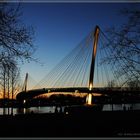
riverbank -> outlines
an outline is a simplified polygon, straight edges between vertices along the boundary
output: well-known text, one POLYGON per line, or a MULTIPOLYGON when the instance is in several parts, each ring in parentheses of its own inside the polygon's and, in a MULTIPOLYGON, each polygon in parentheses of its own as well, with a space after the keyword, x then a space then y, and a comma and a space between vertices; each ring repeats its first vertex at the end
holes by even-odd
POLYGON ((0 118, 0 137, 123 137, 121 136, 127 137, 131 137, 136 137, 140 136, 140 111, 134 111, 130 110, 132 111, 97 111, 85 113, 81 113, 67 114, 61 113, 57 114, 53 113, 43 114, 23 114, 12 116, 5 115, 5 116, 1 115, 0 118))

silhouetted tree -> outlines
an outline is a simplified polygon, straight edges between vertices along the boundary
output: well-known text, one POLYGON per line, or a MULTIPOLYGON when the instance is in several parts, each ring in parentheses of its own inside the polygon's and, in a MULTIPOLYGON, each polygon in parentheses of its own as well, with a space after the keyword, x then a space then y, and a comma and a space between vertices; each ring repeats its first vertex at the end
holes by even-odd
POLYGON ((116 85, 114 80, 108 82, 108 86, 106 87, 111 87, 109 88, 114 87, 116 86, 116 85))
POLYGON ((33 42, 34 32, 32 27, 28 27, 20 21, 21 15, 20 8, 21 8, 19 4, 13 4, 7 3, 3 1, 3 2, 0 3, 0 50, 0 80, 1 88, 3 91, 3 98, 5 98, 7 93, 8 95, 6 96, 9 98, 11 93, 13 99, 13 97, 15 93, 15 91, 19 89, 19 87, 17 87, 17 81, 19 78, 19 72, 18 63, 17 63, 19 59, 23 61, 22 62, 25 60, 36 60, 32 58, 32 54, 34 53, 35 49, 33 42))
POLYGON ((55 102, 60 104, 61 105, 68 104, 66 105, 71 104, 82 104, 83 102, 83 98, 85 101, 84 97, 80 97, 68 94, 67 95, 65 94, 54 94, 50 96, 48 100, 51 101, 55 101, 55 102))
POLYGON ((127 83, 128 87, 132 88, 136 88, 134 89, 139 88, 140 88, 140 83, 138 79, 133 80, 132 82, 132 80, 127 83))
POLYGON ((1 63, 0 68, 1 72, 0 70, 0 85, 1 93, 3 93, 3 97, 4 99, 6 98, 10 99, 8 98, 12 98, 13 100, 14 95, 14 93, 15 95, 18 89, 19 89, 19 85, 17 84, 21 83, 19 81, 19 67, 18 69, 17 65, 16 61, 15 61, 10 58, 4 62, 1 63))
POLYGON ((107 59, 109 62, 113 64, 113 66, 116 66, 116 74, 118 78, 123 77, 124 80, 125 78, 124 84, 126 84, 132 81, 135 81, 140 82, 140 10, 138 9, 125 9, 120 12, 123 17, 124 15, 124 18, 127 18, 126 23, 119 27, 114 27, 109 29, 108 32, 109 38, 111 38, 111 42, 110 40, 108 45, 107 43, 108 46, 112 47, 111 50, 110 56, 107 59))
POLYGON ((15 96, 20 90, 21 85, 19 84, 21 84, 20 81, 20 70, 16 64, 16 61, 14 66, 14 64, 11 65, 10 72, 10 77, 9 75, 10 83, 11 88, 10 86, 11 90, 11 97, 13 100, 15 96))
POLYGON ((32 27, 28 27, 23 24, 20 20, 21 13, 19 9, 20 8, 19 4, 18 6, 14 6, 10 4, 6 3, 0 3, 0 48, 1 46, 0 55, 0 62, 4 59, 8 57, 14 57, 18 59, 19 58, 23 60, 24 59, 32 59, 32 53, 34 52, 33 39, 34 32, 32 27))

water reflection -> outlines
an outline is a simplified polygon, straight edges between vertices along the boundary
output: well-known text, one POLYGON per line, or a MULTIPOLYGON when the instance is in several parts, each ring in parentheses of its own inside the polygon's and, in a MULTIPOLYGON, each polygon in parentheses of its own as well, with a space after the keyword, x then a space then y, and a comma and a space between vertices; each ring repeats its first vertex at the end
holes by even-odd
MULTIPOLYGON (((49 106, 39 107, 41 106, 37 107, 23 108, 0 108, 0 115, 6 115, 10 114, 8 115, 22 114, 37 113, 55 113, 56 109, 56 107, 54 106, 49 106)), ((139 110, 140 108, 140 104, 116 104, 110 105, 112 104, 107 104, 103 106, 103 111, 110 111, 114 110, 115 111, 120 110, 124 110, 124 108, 125 106, 125 110, 139 110)), ((57 106, 57 111, 60 112, 64 112, 64 110, 65 106, 60 107, 62 108, 58 107, 57 106)))
POLYGON ((140 108, 140 104, 111 104, 113 105, 109 104, 106 104, 105 106, 104 104, 103 111, 108 111, 115 110, 113 111, 122 110, 139 110, 140 108))
POLYGON ((0 108, 0 115, 13 115, 17 114, 17 107, 16 109, 12 108, 7 108, 9 107, 5 108, 7 107, 3 108, 0 108))
POLYGON ((14 108, 14 109, 17 115, 18 114, 26 114, 30 113, 30 108, 14 108))
POLYGON ((54 106, 48 107, 50 106, 45 107, 42 107, 38 106, 40 107, 36 107, 24 108, 17 108, 19 109, 14 108, 17 110, 17 114, 23 114, 36 113, 54 113, 55 111, 55 106, 54 106))

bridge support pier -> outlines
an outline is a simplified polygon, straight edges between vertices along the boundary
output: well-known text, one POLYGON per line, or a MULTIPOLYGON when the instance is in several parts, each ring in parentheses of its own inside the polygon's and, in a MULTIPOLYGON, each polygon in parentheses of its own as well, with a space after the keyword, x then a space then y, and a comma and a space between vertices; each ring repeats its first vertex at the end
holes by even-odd
POLYGON ((86 104, 88 105, 92 105, 92 93, 88 93, 87 97, 86 98, 86 104))

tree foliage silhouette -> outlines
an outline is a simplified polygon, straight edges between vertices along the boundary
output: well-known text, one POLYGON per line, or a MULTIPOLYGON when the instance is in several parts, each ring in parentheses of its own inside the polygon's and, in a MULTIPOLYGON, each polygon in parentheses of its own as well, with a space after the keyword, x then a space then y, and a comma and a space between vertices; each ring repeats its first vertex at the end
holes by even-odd
POLYGON ((120 13, 125 18, 127 18, 126 23, 119 27, 113 27, 109 29, 108 30, 108 34, 111 39, 111 44, 112 42, 111 48, 112 46, 112 52, 108 58, 108 61, 117 67, 116 75, 119 77, 123 77, 127 80, 122 84, 127 84, 133 81, 138 82, 140 81, 140 10, 138 9, 130 9, 132 10, 127 9, 123 9, 120 13))
POLYGON ((26 26, 21 20, 21 13, 22 15, 20 8, 21 8, 20 4, 12 4, 4 2, 1 2, 0 5, 0 66, 1 80, 0 78, 1 89, 3 89, 3 96, 5 96, 8 92, 8 98, 10 93, 11 91, 12 95, 12 99, 14 94, 14 90, 15 91, 17 86, 16 81, 18 80, 19 76, 18 60, 24 62, 24 60, 29 60, 27 61, 34 60, 35 60, 32 56, 35 50, 34 44, 33 43, 34 35, 34 31, 32 27, 30 26, 26 26))
POLYGON ((0 3, 0 49, 0 62, 2 62, 5 58, 9 57, 13 57, 17 59, 19 59, 19 58, 23 60, 26 59, 32 59, 32 57, 31 57, 34 51, 33 39, 34 33, 34 32, 32 27, 28 27, 22 23, 20 19, 21 15, 20 9, 20 5, 14 7, 7 3, 0 3))

